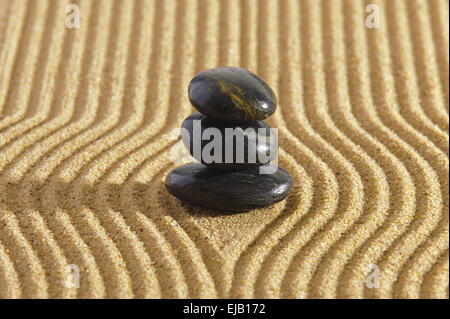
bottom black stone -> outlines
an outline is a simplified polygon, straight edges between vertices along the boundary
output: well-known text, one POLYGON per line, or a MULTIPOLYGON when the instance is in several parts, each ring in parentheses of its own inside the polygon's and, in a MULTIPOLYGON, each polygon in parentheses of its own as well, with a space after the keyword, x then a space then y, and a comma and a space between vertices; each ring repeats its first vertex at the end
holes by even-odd
POLYGON ((176 168, 167 175, 165 183, 169 193, 180 199, 201 207, 213 209, 221 211, 243 211, 266 206, 283 200, 289 192, 292 186, 292 180, 289 174, 284 170, 278 167, 273 174, 261 174, 258 167, 235 171, 227 171, 211 168, 199 163, 190 163, 176 168))

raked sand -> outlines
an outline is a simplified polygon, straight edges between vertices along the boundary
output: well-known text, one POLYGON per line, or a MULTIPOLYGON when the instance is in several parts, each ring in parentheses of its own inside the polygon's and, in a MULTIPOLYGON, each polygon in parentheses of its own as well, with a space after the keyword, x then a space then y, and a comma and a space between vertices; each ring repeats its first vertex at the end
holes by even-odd
POLYGON ((0 298, 230 298, 448 298, 449 280, 449 3, 445 0, 340 1, 250 0, 199 1, 177 0, 135 1, 0 1, 0 298), (187 159, 175 160, 180 142, 176 134, 183 119, 193 111, 187 99, 187 84, 198 71, 219 66, 240 66, 259 74, 277 92, 279 107, 268 123, 279 130, 279 165, 289 171, 296 183, 287 199, 269 208, 228 215, 184 205, 167 193, 163 181, 168 171, 187 159), (65 28, 67 3, 79 3, 81 23, 79 29, 65 28), (379 14, 379 27, 368 29, 365 24, 367 5, 374 3, 379 14), (72 285, 79 270, 79 289, 72 285))

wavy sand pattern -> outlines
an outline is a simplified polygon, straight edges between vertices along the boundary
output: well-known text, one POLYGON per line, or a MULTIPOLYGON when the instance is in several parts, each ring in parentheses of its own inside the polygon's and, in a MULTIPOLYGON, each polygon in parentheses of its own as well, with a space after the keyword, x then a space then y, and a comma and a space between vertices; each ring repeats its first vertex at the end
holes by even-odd
POLYGON ((449 298, 449 4, 447 0, 301 0, 260 0, 36 1, 0 1, 0 298, 255 298, 449 298), (226 65, 241 66, 262 76, 278 94, 279 109, 268 122, 280 132, 280 165, 287 169, 296 181, 289 198, 270 207, 228 216, 182 204, 167 193, 162 182, 168 171, 177 165, 173 155, 180 142, 173 132, 192 111, 186 94, 189 81, 200 70, 226 65), (78 3, 82 12, 80 29, 65 28, 67 3, 78 3), (366 6, 373 3, 379 7, 380 25, 378 29, 365 28, 366 6), (379 268, 379 289, 365 285, 370 264, 379 268), (79 266, 80 288, 68 286, 69 265, 79 266))

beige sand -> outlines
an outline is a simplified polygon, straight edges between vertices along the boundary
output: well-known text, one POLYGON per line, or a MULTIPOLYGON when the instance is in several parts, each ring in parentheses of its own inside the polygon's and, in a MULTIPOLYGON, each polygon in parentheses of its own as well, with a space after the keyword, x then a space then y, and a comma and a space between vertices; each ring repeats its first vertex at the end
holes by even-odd
POLYGON ((81 29, 66 29, 66 5, 75 1, 0 1, 0 298, 34 297, 209 298, 223 297, 322 298, 448 298, 449 274, 449 134, 449 33, 448 0, 375 1, 215 0, 98 1, 80 0, 81 29), (222 215, 181 204, 167 193, 162 182, 168 171, 181 163, 173 160, 179 142, 173 132, 192 110, 186 95, 189 80, 201 70, 224 65, 248 68, 263 77, 277 92, 280 107, 268 123, 280 130, 280 163, 296 180, 288 199, 271 207, 235 215, 222 215), (368 29, 365 25, 367 4, 379 5, 379 28, 368 29), (80 268, 80 288, 72 288, 69 273, 80 268), (365 283, 372 283, 379 268, 379 289, 365 283))

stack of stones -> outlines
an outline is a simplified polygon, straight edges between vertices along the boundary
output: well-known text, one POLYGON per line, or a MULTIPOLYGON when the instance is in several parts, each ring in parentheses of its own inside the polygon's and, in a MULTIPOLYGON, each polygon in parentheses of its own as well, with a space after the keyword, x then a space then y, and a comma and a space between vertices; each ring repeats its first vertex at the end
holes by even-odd
POLYGON ((166 176, 166 187, 171 194, 182 200, 198 206, 223 211, 244 211, 269 205, 281 201, 286 197, 292 186, 292 179, 286 171, 270 163, 276 157, 277 145, 276 136, 271 128, 263 121, 276 111, 276 96, 270 87, 256 75, 244 69, 231 67, 203 71, 193 78, 189 86, 189 100, 198 111, 187 117, 182 124, 182 135, 184 144, 191 154, 198 162, 188 164, 175 168, 166 176))

